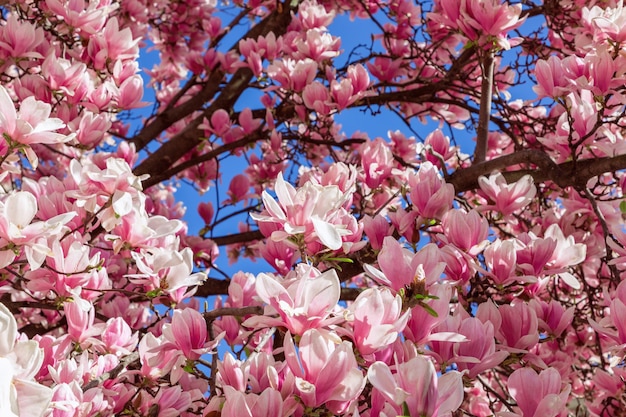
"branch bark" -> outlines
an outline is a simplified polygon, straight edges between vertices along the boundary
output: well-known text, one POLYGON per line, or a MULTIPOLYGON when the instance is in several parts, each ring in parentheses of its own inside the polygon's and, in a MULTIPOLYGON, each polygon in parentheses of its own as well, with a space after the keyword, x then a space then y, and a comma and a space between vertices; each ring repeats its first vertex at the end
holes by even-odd
MULTIPOLYGON (((201 143, 202 132, 198 128, 204 118, 208 118, 219 109, 232 109, 237 101, 248 86, 254 75, 248 67, 238 69, 224 88, 219 85, 219 81, 209 89, 221 89, 221 93, 206 109, 178 134, 173 137, 147 158, 134 169, 135 175, 151 174, 166 171, 172 167, 181 157, 201 143)), ((248 37, 260 37, 272 32, 279 36, 285 32, 291 20, 291 7, 282 7, 274 11, 260 24, 248 33, 248 37)), ((195 108, 184 110, 179 110, 180 114, 172 114, 178 107, 174 108, 169 116, 156 120, 144 129, 147 133, 140 133, 134 140, 139 145, 146 144, 162 131, 163 126, 170 122, 174 123, 182 118, 175 119, 190 109, 189 115, 203 106, 206 100, 198 100, 194 97, 191 101, 197 101, 195 108), (160 122, 161 130, 156 128, 160 122)))
MULTIPOLYGON (((207 102, 219 92, 222 87, 221 83, 226 73, 220 67, 212 70, 211 74, 201 90, 197 93, 189 100, 179 105, 173 106, 169 105, 163 112, 159 114, 136 135, 130 141, 135 144, 137 151, 141 150, 160 135, 165 130, 180 120, 196 111, 200 110, 207 102)), ((269 15, 261 22, 250 29, 241 39, 255 39, 260 36, 264 36, 270 32, 279 33, 282 23, 285 23, 281 33, 284 33, 288 24, 283 21, 291 18, 289 9, 285 8, 282 13, 276 11, 269 15)), ((193 78, 183 87, 182 91, 187 90, 198 81, 193 78)), ((238 42, 229 49, 233 51, 238 51, 238 42)))
POLYGON ((491 112, 493 89, 494 55, 492 51, 488 51, 484 54, 481 65, 483 74, 481 88, 480 105, 479 120, 477 130, 476 146, 474 156, 474 163, 480 163, 486 160, 486 156, 488 144, 489 124, 491 112))
POLYGON ((609 172, 626 169, 626 154, 613 157, 597 158, 573 161, 557 164, 544 152, 537 150, 524 150, 472 166, 455 172, 449 177, 448 182, 453 184, 457 193, 472 190, 478 188, 478 177, 486 176, 496 171, 500 171, 508 182, 514 182, 520 179, 525 175, 531 175, 536 183, 551 181, 563 188, 568 186, 585 187, 587 182, 594 177, 609 172), (505 169, 520 164, 535 165, 533 168, 510 171, 504 171, 505 169))

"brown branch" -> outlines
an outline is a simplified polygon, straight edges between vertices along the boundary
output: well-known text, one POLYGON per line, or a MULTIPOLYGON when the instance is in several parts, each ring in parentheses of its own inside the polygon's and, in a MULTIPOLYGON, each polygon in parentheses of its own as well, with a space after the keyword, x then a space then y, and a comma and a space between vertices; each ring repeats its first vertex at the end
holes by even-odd
POLYGON ((589 179, 604 173, 626 169, 626 154, 613 157, 597 158, 573 161, 557 164, 544 152, 537 150, 524 150, 504 156, 456 171, 450 176, 448 182, 453 184, 457 193, 472 190, 478 188, 478 178, 500 170, 508 182, 514 182, 520 179, 525 175, 531 175, 536 183, 551 181, 562 187, 572 186, 584 188, 589 179), (534 168, 524 169, 513 171, 504 171, 505 169, 520 164, 534 165, 534 168))
POLYGON ((216 158, 222 154, 250 144, 262 137, 258 135, 246 136, 238 140, 225 144, 194 159, 169 168, 173 162, 181 157, 187 152, 192 150, 196 145, 200 143, 198 139, 200 132, 194 127, 184 131, 177 135, 164 145, 154 154, 155 158, 149 161, 150 157, 137 167, 134 172, 138 175, 141 175, 143 169, 148 171, 143 173, 153 172, 148 178, 142 182, 143 189, 146 189, 168 179, 185 170, 199 164, 216 158), (164 164, 160 170, 155 167, 160 163, 164 164), (167 150, 171 152, 168 156, 167 150))
POLYGON ((259 306, 246 306, 248 307, 232 308, 226 307, 213 310, 209 311, 203 313, 203 317, 208 321, 212 321, 219 317, 226 316, 243 316, 251 314, 262 315, 264 311, 263 307, 259 306))
POLYGON ((216 245, 221 246, 238 243, 243 243, 258 240, 264 239, 263 234, 258 230, 256 231, 252 231, 229 235, 210 238, 216 245))
MULTIPOLYGON (((248 68, 239 68, 217 98, 213 101, 211 105, 192 121, 179 133, 173 137, 147 158, 136 167, 133 172, 138 176, 145 174, 153 174, 161 172, 168 169, 173 166, 175 162, 188 152, 192 150, 202 142, 203 132, 197 128, 205 118, 210 118, 213 113, 220 109, 231 109, 246 88, 253 77, 252 71, 248 68)), ((153 185, 163 180, 163 178, 157 181, 153 180, 147 182, 153 185)), ((172 175, 168 175, 165 179, 169 178, 172 175)))
MULTIPOLYGON (((217 69, 213 71, 203 87, 199 92, 195 93, 193 97, 187 101, 177 106, 169 108, 159 114, 136 135, 130 140, 135 146, 138 151, 146 147, 151 141, 155 139, 165 130, 178 121, 198 110, 220 90, 220 83, 226 73, 222 69, 217 69)), ((194 81, 193 79, 187 82, 190 87, 194 81)), ((184 86, 183 89, 188 88, 188 86, 184 86)))
MULTIPOLYGON (((481 176, 487 176, 493 172, 498 171, 503 171, 509 167, 521 164, 531 164, 537 166, 543 172, 548 172, 557 169, 557 166, 551 158, 544 152, 537 150, 523 150, 517 152, 471 166, 467 168, 459 170, 450 175, 448 182, 453 184, 457 193, 466 191, 478 188, 478 178, 481 176)), ((503 175, 512 174, 509 172, 503 172, 503 175)))
POLYGON ((230 280, 222 280, 210 277, 205 280, 203 284, 199 286, 194 296, 201 297, 207 297, 215 295, 227 295, 230 282, 230 280))
POLYGON ((479 119, 477 130, 476 146, 474 156, 474 163, 479 163, 486 160, 486 156, 488 144, 489 125, 491 110, 493 90, 494 56, 492 51, 486 51, 481 64, 483 73, 482 76, 479 119))
MULTIPOLYGON (((160 135, 163 131, 171 126, 178 121, 198 110, 202 109, 203 105, 219 92, 221 88, 221 83, 226 73, 220 68, 214 68, 202 89, 198 92, 189 100, 175 107, 170 103, 164 111, 159 114, 136 135, 130 141, 135 144, 137 151, 141 150, 149 143, 160 135)), ((270 32, 274 32, 278 35, 277 30, 285 19, 285 14, 273 12, 262 21, 250 29, 241 39, 256 39, 260 36, 264 36, 270 32)), ((180 91, 185 91, 195 84, 199 84, 196 79, 192 77, 180 91)), ((237 42, 229 49, 235 51, 239 51, 239 42, 237 42)), ((285 31, 289 22, 285 23, 281 33, 285 31)), ((174 102, 177 102, 181 96, 176 96, 174 102)), ((287 17, 290 18, 288 10, 287 17)), ((241 17, 246 13, 242 12, 241 17)))
MULTIPOLYGON (((219 84, 223 77, 216 71, 216 83, 210 82, 204 87, 212 92, 216 91, 209 98, 213 96, 221 87, 221 93, 206 109, 178 134, 172 138, 136 167, 134 171, 136 175, 157 173, 169 169, 175 162, 202 142, 200 139, 203 134, 197 128, 205 117, 209 118, 216 111, 220 109, 232 109, 243 92, 248 86, 254 75, 250 69, 246 67, 238 69, 223 89, 219 84)), ((246 36, 255 39, 274 31, 277 37, 285 32, 291 20, 292 9, 288 7, 278 8, 258 25, 251 29, 246 36)), ((177 119, 171 115, 158 118, 145 128, 133 140, 141 143, 136 145, 147 143, 158 135, 169 122, 175 122, 182 119, 177 119), (157 129, 159 122, 161 127, 157 129)), ((200 109, 203 104, 209 100, 192 98, 191 101, 198 101, 188 114, 200 109)), ((181 107, 180 105, 171 111, 181 107)), ((178 110, 182 114, 184 110, 178 110)))

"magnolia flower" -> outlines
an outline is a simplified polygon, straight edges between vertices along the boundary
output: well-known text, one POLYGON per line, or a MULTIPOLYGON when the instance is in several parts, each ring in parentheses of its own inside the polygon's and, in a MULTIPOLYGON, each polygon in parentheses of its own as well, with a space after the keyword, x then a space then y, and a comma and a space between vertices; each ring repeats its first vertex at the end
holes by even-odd
POLYGON ((25 145, 24 150, 31 164, 35 169, 39 163, 37 157, 28 145, 34 144, 44 144, 63 143, 71 140, 73 136, 68 136, 53 132, 65 126, 61 119, 49 117, 51 112, 51 105, 37 100, 33 97, 28 97, 21 101, 19 113, 16 111, 15 106, 7 90, 2 86, 0 86, 0 132, 3 136, 7 136, 14 142, 20 144, 25 145))
POLYGON ((501 213, 506 216, 519 209, 526 207, 536 195, 536 188, 532 176, 528 175, 523 176, 519 181, 508 185, 502 173, 491 174, 488 178, 481 176, 478 180, 479 185, 483 191, 494 203, 483 208, 484 209, 493 209, 501 213))
POLYGON ((549 368, 545 369, 538 374, 533 369, 527 368, 521 368, 512 373, 508 380, 509 391, 516 402, 522 414, 502 413, 507 417, 511 416, 536 417, 553 417, 561 415, 566 408, 567 401, 570 390, 569 386, 562 390, 562 385, 561 376, 557 370, 553 368, 549 368))
POLYGON ((457 409, 463 401, 463 386, 460 372, 453 371, 449 372, 438 378, 433 362, 423 356, 418 356, 407 361, 396 365, 396 372, 392 373, 391 369, 386 363, 378 361, 370 366, 367 375, 370 382, 383 396, 388 401, 399 408, 404 405, 412 417, 434 417, 438 415, 445 415, 457 409))
POLYGON ((43 353, 36 341, 16 341, 18 336, 17 323, 13 315, 4 305, 0 303, 0 415, 4 417, 36 417, 43 416, 47 409, 48 404, 52 396, 52 389, 39 384, 33 379, 39 371, 43 362, 43 353))
POLYGON ((352 235, 354 233, 341 223, 342 218, 341 214, 346 211, 341 207, 347 199, 351 197, 351 192, 344 193, 335 185, 323 186, 311 180, 297 189, 285 181, 279 172, 275 185, 275 190, 278 202, 265 191, 261 194, 266 211, 260 214, 251 213, 251 217, 258 222, 270 222, 281 226, 283 230, 274 231, 271 235, 273 240, 282 240, 290 236, 302 234, 315 237, 325 246, 332 250, 339 250, 342 246, 342 236, 352 235))
POLYGON ((330 323, 336 319, 329 317, 339 300, 340 294, 340 282, 335 270, 331 269, 323 273, 312 267, 304 265, 300 265, 295 272, 289 275, 284 280, 272 275, 261 273, 256 280, 256 290, 259 298, 270 307, 270 311, 275 310, 280 317, 274 318, 266 316, 254 316, 244 322, 243 326, 252 327, 285 326, 291 332, 300 336, 307 330, 321 327, 330 323))
POLYGON ((311 328, 303 334, 297 350, 290 333, 285 336, 284 346, 286 363, 291 371, 295 376, 296 389, 301 400, 307 407, 316 407, 324 404, 333 413, 342 414, 349 408, 351 403, 358 397, 365 385, 365 379, 358 367, 351 343, 342 340, 337 336, 311 328))
POLYGON ((392 344, 406 325, 409 315, 409 310, 402 314, 402 298, 398 295, 393 295, 389 288, 380 287, 367 289, 358 296, 350 308, 354 315, 353 327, 354 341, 362 355, 369 355, 392 344))
MULTIPOLYGON (((25 191, 17 191, 9 195, 0 205, 0 244, 4 242, 3 246, 10 242, 23 248, 31 270, 36 270, 41 266, 46 257, 52 253, 48 243, 47 237, 57 235, 65 228, 65 224, 69 222, 76 214, 75 212, 64 213, 49 219, 45 222, 39 221, 33 222, 38 211, 37 199, 32 193, 25 191)), ((16 256, 12 250, 0 251, 0 268, 10 264, 16 256)))

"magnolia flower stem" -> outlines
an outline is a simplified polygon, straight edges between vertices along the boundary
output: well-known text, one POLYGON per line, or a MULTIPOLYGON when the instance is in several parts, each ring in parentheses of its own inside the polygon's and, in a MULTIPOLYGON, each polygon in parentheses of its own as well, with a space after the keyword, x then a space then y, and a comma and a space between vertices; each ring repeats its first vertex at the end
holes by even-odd
POLYGON ((483 75, 481 89, 479 121, 477 131, 477 142, 474 155, 474 164, 484 162, 486 158, 487 147, 489 128, 488 128, 491 112, 493 85, 494 61, 494 57, 493 52, 487 51, 482 60, 482 67, 483 75))

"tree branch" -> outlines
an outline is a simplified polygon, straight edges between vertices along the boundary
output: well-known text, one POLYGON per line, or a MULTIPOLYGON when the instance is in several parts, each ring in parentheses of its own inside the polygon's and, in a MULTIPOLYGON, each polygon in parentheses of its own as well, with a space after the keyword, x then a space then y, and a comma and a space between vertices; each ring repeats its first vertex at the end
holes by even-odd
MULTIPOLYGON (((254 75, 248 67, 243 67, 238 69, 227 84, 223 87, 219 85, 223 77, 221 74, 217 83, 208 83, 206 89, 221 89, 221 93, 206 109, 178 134, 173 137, 134 169, 135 175, 151 174, 162 172, 172 167, 175 162, 202 142, 198 139, 203 135, 197 128, 205 117, 209 118, 217 109, 232 109, 244 90, 245 91, 254 75)), ((255 39, 274 31, 277 37, 285 32, 291 20, 291 14, 292 10, 288 7, 283 7, 273 12, 261 23, 248 32, 247 36, 255 39)), ((138 141, 137 145, 146 144, 160 133, 169 122, 173 123, 181 119, 170 115, 156 120, 144 129, 133 141, 138 141), (161 124, 157 134, 156 128, 159 123, 161 124)), ((177 110, 182 114, 188 110, 188 115, 199 109, 207 100, 197 100, 193 97, 190 101, 197 101, 193 108, 184 110, 177 110)), ((173 111, 182 107, 178 105, 173 111)), ((216 71, 216 79, 220 72, 216 71)))
POLYGON ((474 156, 474 163, 479 163, 485 161, 488 145, 489 123, 491 111, 493 88, 494 58, 493 52, 486 51, 481 64, 483 73, 481 88, 479 120, 477 130, 476 146, 474 156))
POLYGON ((210 238, 216 245, 221 246, 238 243, 242 243, 249 242, 255 240, 260 240, 264 239, 263 234, 258 230, 256 231, 251 231, 235 234, 210 238))
POLYGON ((478 177, 486 176, 496 171, 500 171, 508 182, 514 182, 520 179, 525 175, 531 175, 536 183, 551 181, 562 187, 572 186, 577 187, 585 187, 589 179, 604 173, 626 169, 626 154, 613 157, 597 158, 573 161, 557 164, 544 152, 537 150, 524 150, 504 156, 456 171, 450 176, 448 182, 453 184, 457 193, 472 190, 478 188, 478 177), (503 170, 519 164, 535 165, 537 168, 523 169, 512 171, 503 170))

